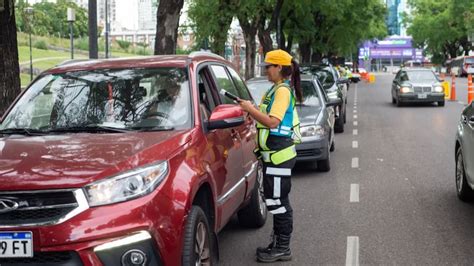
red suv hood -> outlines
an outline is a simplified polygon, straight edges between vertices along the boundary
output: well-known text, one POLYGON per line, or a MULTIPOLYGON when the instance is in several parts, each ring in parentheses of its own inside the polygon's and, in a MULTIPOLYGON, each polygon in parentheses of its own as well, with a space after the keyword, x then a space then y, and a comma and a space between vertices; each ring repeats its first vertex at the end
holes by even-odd
POLYGON ((159 160, 164 160, 188 141, 189 134, 182 131, 168 131, 166 132, 144 132, 109 134, 71 134, 38 136, 32 137, 12 135, 0 139, 0 191, 11 190, 25 190, 63 188, 77 188, 99 179, 159 160))

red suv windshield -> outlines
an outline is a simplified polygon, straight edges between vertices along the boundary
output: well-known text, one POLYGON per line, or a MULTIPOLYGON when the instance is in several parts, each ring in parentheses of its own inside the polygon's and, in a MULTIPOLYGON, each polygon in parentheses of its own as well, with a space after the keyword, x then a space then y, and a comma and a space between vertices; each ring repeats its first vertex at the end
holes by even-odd
POLYGON ((0 129, 24 128, 48 131, 58 129, 97 127, 103 127, 123 129, 157 129, 161 128, 172 129, 182 129, 191 127, 192 118, 190 93, 187 70, 183 68, 156 68, 152 69, 116 69, 112 70, 104 69, 89 71, 81 71, 47 75, 41 78, 32 85, 6 117, 0 129))

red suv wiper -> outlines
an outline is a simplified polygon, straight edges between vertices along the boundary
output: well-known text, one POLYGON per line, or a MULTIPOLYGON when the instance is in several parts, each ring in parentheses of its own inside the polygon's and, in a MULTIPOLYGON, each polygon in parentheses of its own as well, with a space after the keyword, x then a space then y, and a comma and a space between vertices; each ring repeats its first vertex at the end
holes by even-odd
POLYGON ((99 132, 118 133, 122 133, 129 132, 130 130, 122 128, 118 128, 105 126, 96 125, 93 125, 89 126, 81 126, 67 127, 53 128, 48 131, 51 132, 56 132, 61 133, 74 132, 72 133, 81 132, 99 132))
POLYGON ((38 136, 48 134, 48 132, 37 129, 25 128, 8 128, 6 129, 0 130, 0 134, 6 135, 17 134, 32 136, 38 136))
POLYGON ((157 126, 153 127, 133 127, 131 128, 140 131, 171 131, 175 129, 174 127, 164 126, 157 126))

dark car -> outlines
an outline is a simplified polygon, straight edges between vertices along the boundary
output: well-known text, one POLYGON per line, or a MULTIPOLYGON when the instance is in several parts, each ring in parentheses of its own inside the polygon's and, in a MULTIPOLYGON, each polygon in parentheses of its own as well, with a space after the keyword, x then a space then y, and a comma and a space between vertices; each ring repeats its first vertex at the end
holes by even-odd
POLYGON ((462 113, 456 136, 455 150, 456 172, 455 176, 456 178, 456 182, 457 194, 460 199, 465 201, 472 200, 474 185, 474 102, 473 102, 467 106, 462 113))
MULTIPOLYGON (((296 145, 297 155, 297 161, 313 162, 319 171, 330 171, 330 152, 335 149, 334 125, 335 119, 333 106, 340 104, 340 100, 335 100, 329 99, 325 92, 322 88, 317 79, 310 75, 302 75, 302 80, 301 84, 303 92, 303 102, 296 105, 301 124, 302 143, 296 145)), ((262 99, 266 91, 271 88, 272 84, 265 78, 255 78, 246 82, 254 99, 258 102, 262 99)))
POLYGON ((332 65, 328 64, 314 64, 316 65, 305 66, 301 67, 301 72, 304 74, 316 75, 318 79, 327 93, 328 97, 333 100, 340 99, 341 103, 335 107, 335 114, 336 118, 335 127, 335 132, 340 133, 344 132, 344 126, 346 122, 347 87, 346 85, 348 81, 346 78, 340 78, 338 72, 332 65))
POLYGON ((445 94, 441 82, 432 70, 421 68, 403 68, 398 72, 393 81, 391 90, 392 98, 392 103, 397 105, 399 107, 406 103, 437 103, 439 107, 445 105, 445 94))
POLYGON ((216 55, 198 52, 187 56, 160 56, 67 63, 42 73, 12 105, 0 122, 0 265, 187 265, 216 264, 217 252, 217 234, 236 213, 242 226, 263 227, 268 213, 262 195, 262 167, 254 155, 256 127, 254 121, 237 105, 218 95, 223 88, 245 99, 251 99, 245 84, 229 62, 216 55))

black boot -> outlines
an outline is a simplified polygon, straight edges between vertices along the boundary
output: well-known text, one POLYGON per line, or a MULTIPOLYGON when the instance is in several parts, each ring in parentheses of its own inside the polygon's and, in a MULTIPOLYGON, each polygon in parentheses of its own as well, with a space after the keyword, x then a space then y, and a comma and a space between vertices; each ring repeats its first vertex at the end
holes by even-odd
POLYGON ((277 240, 277 236, 276 234, 272 232, 271 239, 271 243, 266 247, 258 247, 256 251, 256 255, 258 256, 260 252, 261 253, 269 252, 272 248, 276 246, 277 240))
POLYGON ((269 250, 266 250, 266 252, 261 252, 257 254, 257 261, 261 262, 265 262, 288 261, 292 259, 292 257, 290 247, 290 240, 291 236, 289 235, 280 235, 282 234, 276 236, 276 245, 272 246, 269 250))

